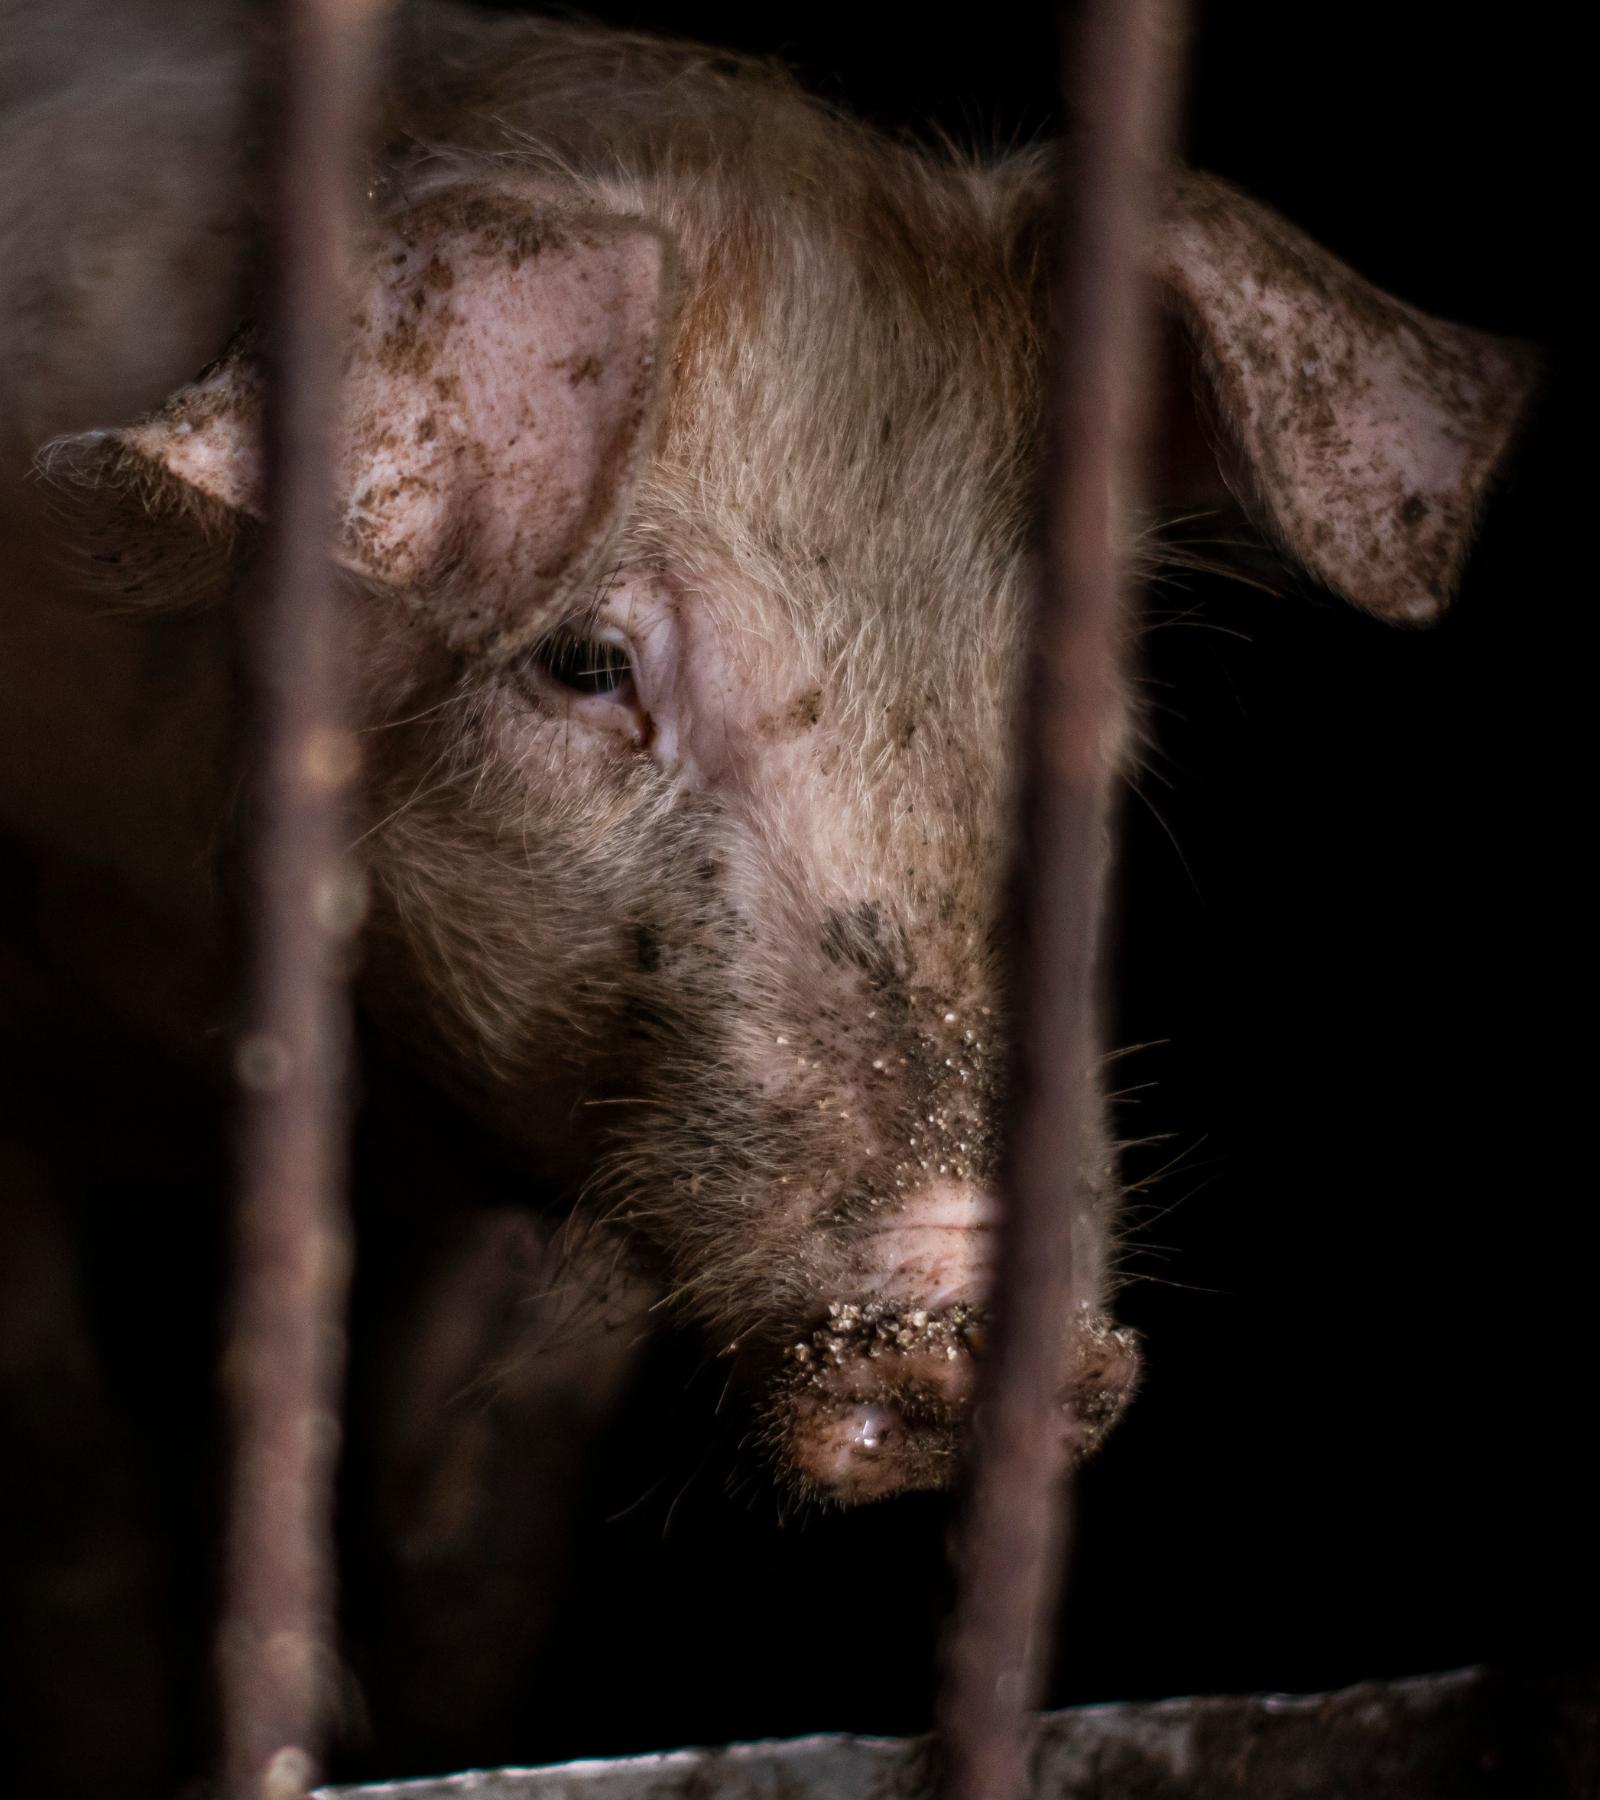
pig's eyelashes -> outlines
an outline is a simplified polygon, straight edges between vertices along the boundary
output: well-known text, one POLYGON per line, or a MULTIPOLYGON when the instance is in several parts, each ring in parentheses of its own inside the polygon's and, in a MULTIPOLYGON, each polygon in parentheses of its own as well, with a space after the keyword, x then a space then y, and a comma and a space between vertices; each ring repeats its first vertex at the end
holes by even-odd
POLYGON ((578 695, 607 698, 617 703, 632 703, 636 697, 631 654, 625 645, 601 639, 558 635, 545 639, 533 652, 534 659, 548 679, 578 695))
POLYGON ((515 665, 518 681, 532 699, 603 728, 638 732, 643 726, 641 701, 632 648, 620 635, 559 631, 551 634, 530 648, 515 665))

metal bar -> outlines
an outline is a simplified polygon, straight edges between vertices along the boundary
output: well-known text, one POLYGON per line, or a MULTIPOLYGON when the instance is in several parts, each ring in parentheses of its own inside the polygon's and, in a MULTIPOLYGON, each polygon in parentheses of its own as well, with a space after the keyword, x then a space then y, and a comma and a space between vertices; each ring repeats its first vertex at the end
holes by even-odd
POLYGON ((243 646, 253 836, 246 853, 247 1028, 235 1052, 241 1099, 235 1288, 223 1371, 235 1434, 220 1641, 223 1783, 228 1800, 294 1800, 313 1786, 333 1687, 331 1515, 349 1249, 344 1209, 348 1013, 344 976, 360 893, 345 857, 345 797, 357 758, 341 702, 335 581, 332 569, 332 435, 345 257, 367 67, 381 0, 276 0, 267 8, 271 47, 268 336, 272 366, 264 430, 267 519, 243 646))
POLYGON ((1140 260, 1155 154, 1165 139, 1176 14, 1161 0, 1088 0, 1080 11, 1066 91, 1077 134, 1062 188, 1051 344, 1045 540, 1024 735, 1013 990, 1019 998, 1016 1086, 996 1287, 994 1344, 975 1406, 974 1456, 958 1554, 959 1589, 947 1643, 941 1714, 944 1800, 1010 1800, 1027 1792, 1030 1714, 1042 1698, 1048 1643, 1070 1532, 1069 1462, 1077 1426, 1059 1393, 1069 1325, 1089 1297, 1073 1254, 1079 1180, 1096 1072, 1094 993, 1113 754, 1122 702, 1117 657, 1124 584, 1120 539, 1135 484, 1147 304, 1140 260))

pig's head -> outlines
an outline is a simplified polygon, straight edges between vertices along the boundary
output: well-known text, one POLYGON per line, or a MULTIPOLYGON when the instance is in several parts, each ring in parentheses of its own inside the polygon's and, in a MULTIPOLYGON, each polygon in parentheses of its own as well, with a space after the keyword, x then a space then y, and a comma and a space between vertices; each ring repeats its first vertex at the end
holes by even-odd
MULTIPOLYGON (((781 121, 734 156, 642 149, 488 164, 461 158, 390 194, 359 262, 344 401, 338 558, 349 573, 350 663, 366 773, 362 844, 372 883, 368 1002, 531 1156, 544 1184, 621 1224, 676 1304, 747 1377, 773 1460, 806 1490, 856 1500, 947 1480, 982 1341, 993 1254, 1011 1003, 1002 934, 1012 740, 1029 593, 1043 324, 1041 164, 956 169, 856 133, 779 90, 781 121)), ((1213 181, 1174 177, 1150 264, 1208 382, 1255 512, 1323 583, 1387 617, 1417 620, 1441 608, 1464 556, 1471 513, 1517 415, 1526 377, 1509 349, 1383 297, 1250 202, 1213 181)), ((140 515, 117 555, 129 585, 190 594, 235 560, 259 508, 257 368, 247 341, 150 419, 77 448, 84 478, 140 515)), ((1104 1136, 1059 1180, 1097 1303, 1079 1322, 1060 1381, 1094 1437, 1120 1410, 1138 1358, 1102 1310, 1118 1190, 1104 1136)))

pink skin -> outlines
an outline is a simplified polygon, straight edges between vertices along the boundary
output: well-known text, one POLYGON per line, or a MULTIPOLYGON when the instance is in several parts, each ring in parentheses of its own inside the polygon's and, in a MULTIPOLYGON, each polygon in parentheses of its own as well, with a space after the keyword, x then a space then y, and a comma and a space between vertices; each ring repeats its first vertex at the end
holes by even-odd
POLYGON ((953 1448, 951 1422, 971 1403, 976 1371, 971 1354, 940 1349, 899 1351, 884 1359, 850 1354, 791 1399, 787 1422, 786 1453, 798 1474, 834 1498, 854 1502, 879 1498, 916 1486, 944 1485, 953 1448))
POLYGON ((897 1304, 921 1306, 934 1313, 961 1304, 983 1306, 990 1290, 996 1204, 993 1194, 984 1187, 937 1179, 905 1203, 892 1225, 870 1240, 872 1254, 867 1276, 868 1292, 897 1304))
MULTIPOLYGON (((807 797, 806 746, 762 728, 786 694, 775 685, 709 594, 690 594, 658 571, 636 566, 619 572, 600 604, 575 627, 584 642, 627 654, 628 672, 596 693, 563 692, 560 718, 519 724, 547 742, 559 731, 562 754, 608 754, 621 742, 671 771, 684 786, 766 814, 803 805, 807 797)), ((846 1355, 789 1401, 783 1455, 806 1482, 841 1499, 871 1499, 903 1488, 920 1440, 948 1455, 952 1421, 970 1402, 973 1379, 972 1343, 958 1331, 949 1343, 846 1355)), ((915 1319, 982 1310, 991 1281, 996 1200, 983 1183, 937 1176, 897 1201, 881 1226, 839 1244, 829 1297, 852 1294, 915 1319)), ((845 822, 818 815, 804 822, 815 878, 835 877, 842 893, 859 892, 858 847, 845 822)), ((781 1036, 754 1070, 763 1086, 780 1093, 791 1072, 781 1036)), ((852 1127, 868 1154, 884 1153, 869 1117, 854 1116, 852 1127)), ((798 1184, 782 1204, 802 1211, 820 1204, 798 1184)), ((925 1476, 944 1475, 936 1460, 923 1457, 925 1476)), ((537 748, 524 737, 515 751, 526 758, 537 748)), ((840 1093, 849 1097, 848 1073, 840 1071, 840 1093)))
MULTIPOLYGON (((645 1090, 647 1132, 621 1113, 593 1142, 602 1177, 629 1168, 619 1210, 659 1258, 662 1275, 727 1345, 780 1351, 794 1330, 831 1333, 827 1364, 781 1371, 768 1426, 780 1459, 814 1486, 856 1498, 946 1479, 990 1275, 1001 1001, 983 875, 999 854, 1001 717, 982 658, 947 670, 944 690, 898 678, 898 637, 841 638, 732 513, 655 466, 605 564, 592 562, 609 516, 571 470, 618 469, 648 408, 662 270, 661 240, 643 226, 564 222, 524 238, 513 208, 495 196, 424 202, 380 249, 348 372, 341 558, 393 598, 364 607, 356 667, 386 670, 419 626, 472 661, 474 754, 493 775, 492 855, 452 820, 436 840, 401 839, 398 895, 415 919, 422 870, 445 972, 396 970, 397 992, 471 995, 470 1030, 495 1033, 493 1106, 532 1144, 583 1169, 568 1123, 615 1078, 622 1106, 645 1090), (549 999, 575 966, 596 970, 592 1003, 563 1012, 549 999), (665 1019, 642 1064, 630 1020, 665 1019), (851 1332, 818 1325, 831 1305, 853 1307, 851 1332), (597 313, 580 304, 586 277, 613 299, 597 313), (527 549, 526 531, 563 552, 545 565, 527 549), (518 890, 519 854, 543 885, 518 890)), ((240 357, 129 435, 129 446, 212 498, 250 511, 257 376, 240 357)), ((400 818, 427 783, 395 793, 400 818)))
MULTIPOLYGON (((970 1405, 975 1373, 969 1334, 962 1333, 955 1344, 892 1350, 887 1360, 849 1354, 794 1400, 787 1452, 802 1475, 833 1496, 856 1501, 882 1497, 906 1487, 908 1455, 915 1459, 918 1439, 947 1440, 950 1414, 970 1405)), ((939 1179, 907 1201, 892 1223, 865 1240, 860 1292, 899 1309, 912 1323, 962 1307, 981 1311, 992 1285, 995 1197, 982 1187, 939 1179)))
MULTIPOLYGON (((866 1215, 827 1223, 839 1193, 799 1179, 763 1198, 768 1220, 789 1219, 809 1235, 814 1259, 809 1336, 789 1344, 769 1422, 769 1441, 782 1465, 807 1491, 854 1504, 949 1482, 984 1340, 995 1249, 996 1197, 984 1180, 961 1170, 936 1175, 915 1161, 898 1161, 888 1128, 904 1129, 904 1111, 875 1114, 868 1095, 885 1059, 857 1064, 871 1052, 841 1044, 823 1071, 828 1110, 839 1122, 834 1151, 844 1182, 886 1164, 905 1172, 866 1215)), ((739 616, 713 593, 637 565, 621 572, 600 603, 575 626, 585 640, 627 654, 627 673, 598 694, 564 694, 559 714, 533 728, 564 755, 614 752, 619 740, 671 772, 681 786, 762 820, 784 817, 789 838, 806 844, 808 880, 842 896, 872 891, 853 823, 811 780, 810 743, 770 728, 794 682, 781 654, 762 658, 772 633, 741 632, 739 616)), ((1094 1314, 1077 1322, 1061 1399, 1073 1401, 1080 1444, 1095 1442, 1132 1391, 1139 1363, 1131 1339, 1094 1314)), ((760 1087, 781 1101, 793 1080, 796 1045, 782 1035, 744 1045, 747 1068, 760 1087)), ((953 1109, 948 1125, 912 1120, 922 1141, 964 1138, 979 1117, 972 1097, 951 1093, 931 1105, 953 1109)), ((962 1042, 961 1020, 940 1001, 931 1020, 943 1056, 962 1042)), ((766 904, 758 867, 747 899, 753 913, 766 904)), ((783 1329, 782 1316, 757 1321, 757 1339, 783 1329)), ((758 1356, 745 1366, 766 1380, 772 1371, 758 1356)))
MULTIPOLYGON (((1035 153, 952 170, 842 130, 777 84, 725 78, 701 57, 536 24, 519 99, 499 31, 457 71, 491 105, 454 150, 448 117, 395 135, 430 152, 380 172, 377 218, 352 262, 336 556, 359 580, 372 831, 368 998, 519 1147, 552 1197, 574 1191, 621 1224, 681 1311, 752 1362, 789 1352, 766 1420, 776 1457, 816 1486, 858 1498, 942 1478, 969 1395, 992 1253, 992 1180, 1008 1083, 1001 881, 1014 718, 1030 577, 1048 160, 1035 153), (723 119, 739 156, 676 155, 723 119)), ((1164 175, 1147 258, 1218 409, 1235 488, 1313 575, 1377 615, 1416 622, 1443 607, 1459 573, 1477 504, 1530 392, 1535 358, 1381 295, 1259 206, 1203 175, 1164 175)), ((235 554, 229 513, 258 509, 260 367, 247 339, 142 424, 81 439, 62 467, 109 478, 111 532, 130 503, 161 517, 162 531, 102 558, 129 595, 199 598, 235 554)), ((1132 1342, 1092 1312, 1073 1320, 1061 1378, 1086 1439, 1110 1421, 1133 1376, 1132 1342)), ((1081 1168, 1060 1171, 1087 1286, 1098 1293, 1116 1200, 1111 1158, 1097 1136, 1081 1168)), ((1207 455, 1182 510, 1221 498, 1207 455)), ((1101 747, 1108 767, 1127 751, 1120 720, 1101 747)))

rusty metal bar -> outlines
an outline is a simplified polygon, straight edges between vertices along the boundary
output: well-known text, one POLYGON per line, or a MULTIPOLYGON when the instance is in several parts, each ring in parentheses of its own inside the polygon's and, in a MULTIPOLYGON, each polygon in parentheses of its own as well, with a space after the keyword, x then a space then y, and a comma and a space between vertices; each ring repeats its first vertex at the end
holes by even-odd
POLYGON ((369 61, 382 0, 275 0, 266 8, 271 164, 267 202, 269 388, 264 433, 267 520, 245 633, 246 743, 253 835, 246 854, 247 1025, 235 1051, 241 1118, 235 1285, 223 1374, 235 1432, 219 1655, 224 1791, 229 1800, 297 1800, 314 1782, 333 1689, 331 1517, 349 1247, 344 1213, 348 940, 360 915, 358 879, 345 861, 345 797, 357 757, 341 704, 335 583, 331 565, 333 412, 338 373, 342 280, 369 61))
POLYGON ((1059 201, 1046 471, 1046 530, 1024 737, 1026 761, 1021 799, 1013 992, 1018 996, 1017 1078, 997 1279, 994 1347, 976 1400, 974 1457, 958 1554, 959 1590, 947 1642, 941 1716, 944 1800, 1013 1800, 1027 1792, 1030 1715, 1040 1702, 1070 1527, 1069 1463, 1077 1425, 1059 1397, 1068 1329, 1088 1299, 1073 1243, 1095 1075, 1095 979, 1109 812, 1110 764, 1122 704, 1118 660, 1124 581, 1120 537, 1136 485, 1147 302, 1140 262, 1155 157, 1166 141, 1178 16, 1166 0, 1087 0, 1079 11, 1066 90, 1076 134, 1059 201))

